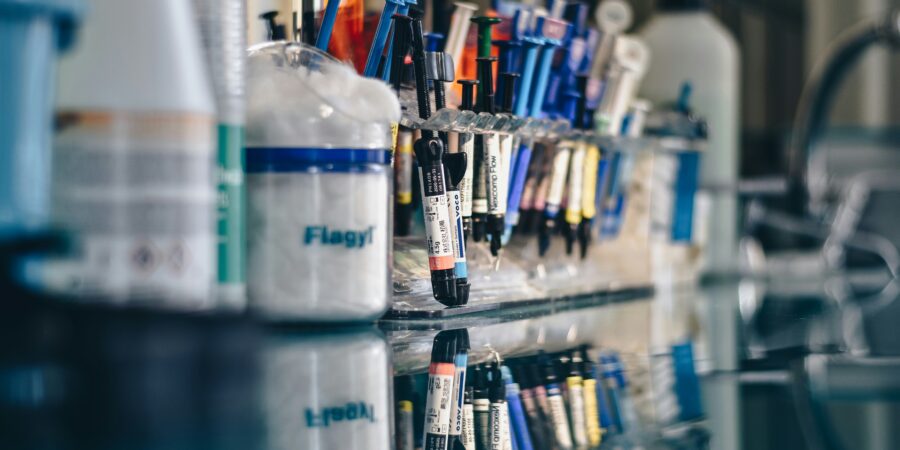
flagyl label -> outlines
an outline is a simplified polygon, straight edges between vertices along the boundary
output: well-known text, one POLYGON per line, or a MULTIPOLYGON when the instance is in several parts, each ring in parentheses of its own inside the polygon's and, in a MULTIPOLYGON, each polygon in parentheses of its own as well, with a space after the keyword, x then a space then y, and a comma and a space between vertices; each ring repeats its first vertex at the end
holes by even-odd
POLYGON ((370 226, 361 230, 349 230, 333 229, 326 226, 307 226, 304 233, 303 242, 303 246, 311 246, 316 245, 344 247, 350 249, 362 249, 373 243, 373 238, 375 230, 375 226, 370 226))

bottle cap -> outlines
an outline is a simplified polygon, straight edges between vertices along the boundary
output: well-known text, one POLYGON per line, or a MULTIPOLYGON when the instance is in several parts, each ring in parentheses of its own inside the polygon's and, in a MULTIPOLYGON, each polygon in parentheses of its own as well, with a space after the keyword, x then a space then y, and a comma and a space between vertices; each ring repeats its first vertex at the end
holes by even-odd
POLYGON ((503 401, 505 401, 506 395, 506 388, 505 383, 502 377, 502 373, 501 368, 497 365, 493 365, 490 371, 491 381, 490 379, 489 398, 492 403, 503 401))
POLYGON ((470 343, 469 334, 466 328, 455 330, 457 335, 456 346, 456 352, 461 353, 467 351, 471 348, 470 343))

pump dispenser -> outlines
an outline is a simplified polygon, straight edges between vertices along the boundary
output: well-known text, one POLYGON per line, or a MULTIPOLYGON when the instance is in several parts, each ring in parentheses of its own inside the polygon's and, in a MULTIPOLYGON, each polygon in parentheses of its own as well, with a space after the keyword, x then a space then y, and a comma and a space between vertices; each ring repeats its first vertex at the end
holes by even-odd
POLYGON ((706 267, 713 271, 729 270, 737 262, 737 199, 731 187, 736 186, 738 178, 739 147, 740 75, 740 51, 734 38, 711 13, 705 0, 657 0, 658 12, 639 32, 652 54, 653 59, 641 86, 640 97, 657 104, 671 103, 683 82, 693 85, 693 104, 696 115, 709 119, 708 151, 703 154, 700 172, 700 188, 722 187, 711 192, 711 209, 708 218, 709 242, 707 246, 706 267))

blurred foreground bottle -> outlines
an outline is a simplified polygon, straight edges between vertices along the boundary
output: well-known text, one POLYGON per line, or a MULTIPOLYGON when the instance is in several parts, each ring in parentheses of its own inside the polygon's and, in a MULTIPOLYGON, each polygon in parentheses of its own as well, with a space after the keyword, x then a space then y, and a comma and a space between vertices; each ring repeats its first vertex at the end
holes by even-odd
POLYGON ((707 0, 657 0, 658 12, 639 33, 651 50, 653 59, 642 84, 640 96, 658 104, 671 103, 683 83, 690 83, 693 89, 691 97, 694 110, 697 114, 708 119, 709 131, 709 144, 701 162, 700 189, 711 196, 711 209, 707 221, 709 232, 705 266, 708 271, 729 271, 735 267, 737 251, 737 221, 736 188, 738 179, 740 90, 739 75, 740 54, 735 40, 707 9, 707 0))
POLYGON ((245 208, 246 195, 244 181, 245 72, 247 39, 245 24, 245 2, 241 0, 194 0, 194 6, 214 94, 218 119, 217 132, 217 256, 217 276, 216 297, 221 304, 237 308, 242 307, 246 301, 245 268, 246 249, 245 208))
POLYGON ((49 217, 50 169, 51 108, 55 91, 56 59, 58 53, 67 50, 73 42, 75 28, 82 12, 81 1, 29 0, 0 0, 0 241, 15 238, 22 233, 36 230, 46 226, 49 217))
POLYGON ((67 259, 49 262, 43 274, 45 286, 60 293, 95 296, 117 302, 150 302, 153 307, 200 309, 211 307, 215 273, 214 147, 215 110, 191 3, 178 0, 92 0, 79 47, 61 63, 54 157, 53 215, 60 225, 76 234, 76 253, 67 259))

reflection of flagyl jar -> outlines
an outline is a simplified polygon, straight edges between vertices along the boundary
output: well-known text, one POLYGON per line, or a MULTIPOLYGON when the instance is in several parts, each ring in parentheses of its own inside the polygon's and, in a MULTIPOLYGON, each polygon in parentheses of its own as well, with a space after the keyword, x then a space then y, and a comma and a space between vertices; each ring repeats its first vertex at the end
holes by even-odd
POLYGON ((252 49, 249 60, 247 148, 246 155, 248 204, 248 289, 251 305, 265 316, 276 319, 319 321, 373 320, 384 312, 390 300, 390 202, 392 177, 390 164, 391 122, 399 116, 398 102, 385 84, 357 76, 352 69, 311 48, 297 44, 273 43, 252 49))

